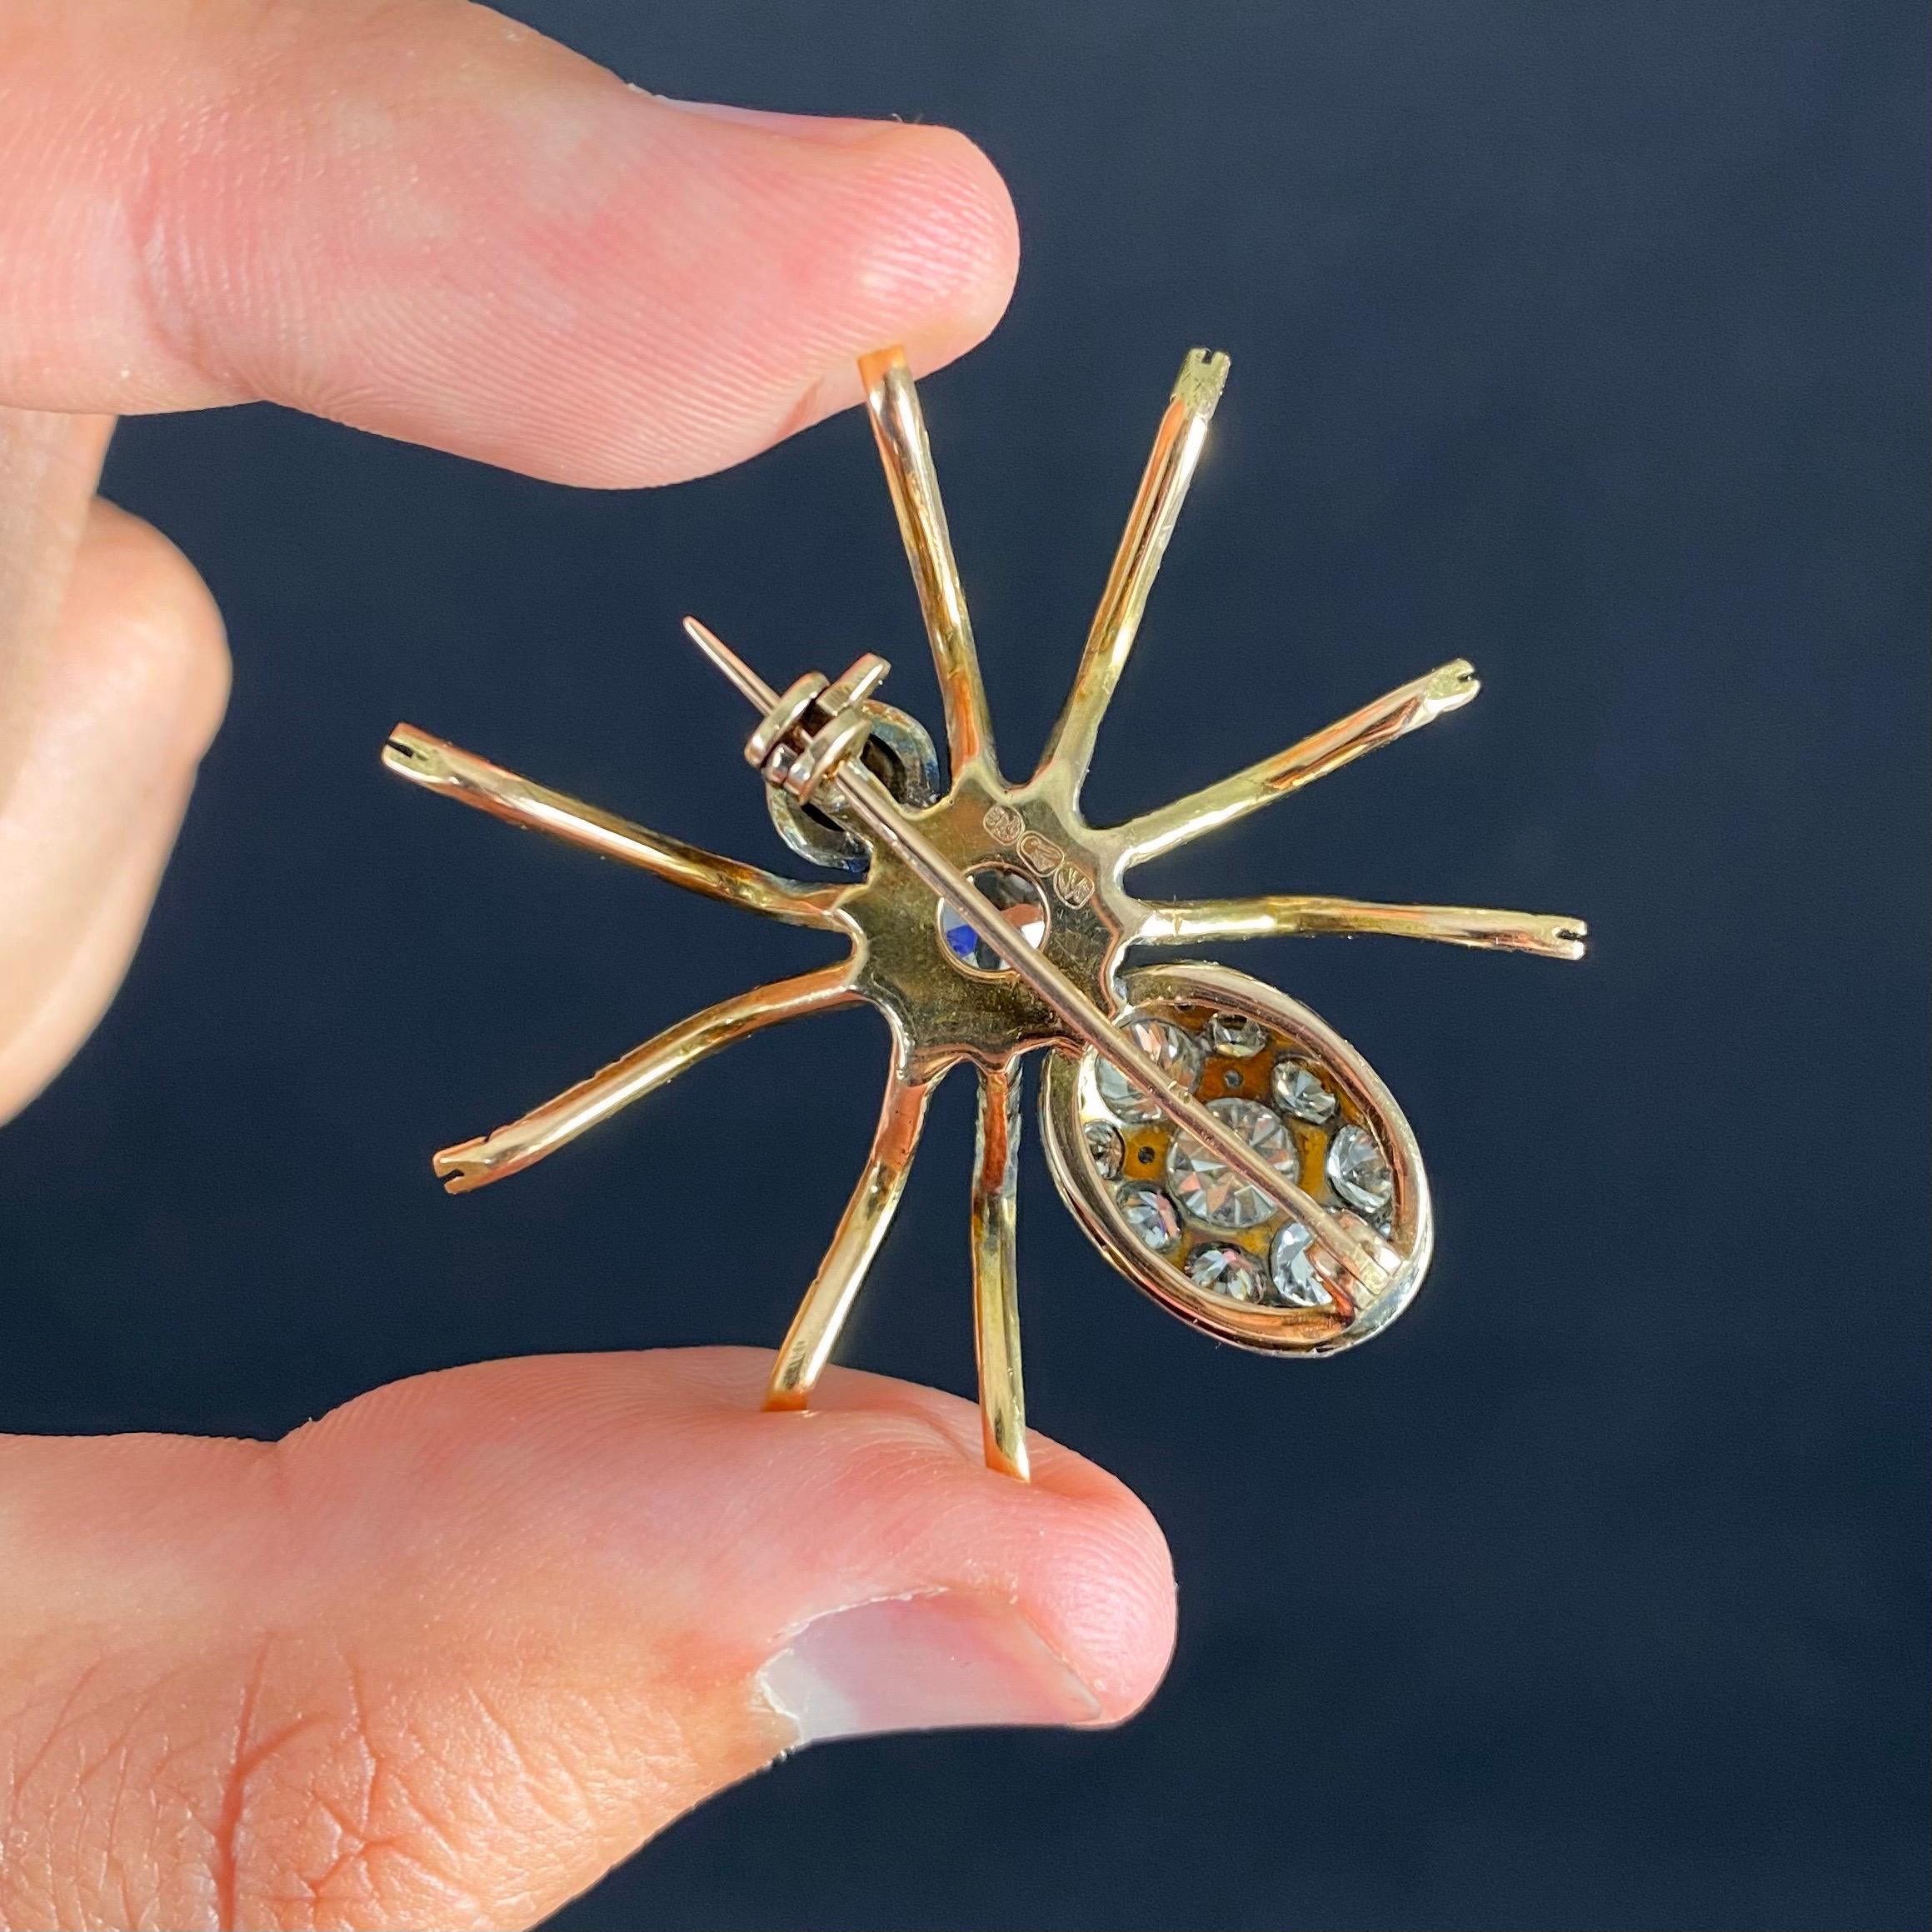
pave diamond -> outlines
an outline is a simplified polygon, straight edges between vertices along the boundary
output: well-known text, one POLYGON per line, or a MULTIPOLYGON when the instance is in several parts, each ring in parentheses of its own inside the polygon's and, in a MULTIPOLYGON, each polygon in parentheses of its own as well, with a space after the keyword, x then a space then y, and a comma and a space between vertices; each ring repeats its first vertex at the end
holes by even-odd
MULTIPOLYGON (((1004 915, 1008 923, 1031 945, 1037 948, 1046 939, 1048 912, 1039 887, 1027 876, 1004 866, 986 866, 969 873, 970 882, 1004 915)), ((950 956, 967 970, 980 975, 1004 975, 1011 972, 1004 960, 954 906, 942 899, 937 911, 941 940, 950 956)))
POLYGON ((1263 1275, 1255 1259, 1240 1248, 1229 1246, 1200 1247, 1188 1259, 1186 1271, 1196 1286, 1238 1301, 1253 1303, 1262 1300, 1264 1286, 1263 1275))
POLYGON ((1223 1013, 1216 1015, 1210 1022, 1208 1031, 1209 1044, 1214 1052, 1231 1057, 1247 1058, 1260 1051, 1267 1043, 1268 1036, 1265 1029, 1255 1020, 1245 1015, 1223 1013))
POLYGON ((1125 1218, 1143 1244, 1157 1253, 1165 1253, 1174 1248, 1180 1236, 1180 1216, 1172 1201, 1159 1188, 1130 1186, 1121 1189, 1116 1198, 1125 1218))
POLYGON ((1119 1178, 1124 1160, 1125 1150, 1123 1138, 1117 1129, 1104 1122, 1092 1122, 1084 1129, 1084 1138, 1089 1156, 1102 1178, 1111 1181, 1119 1178))
POLYGON ((1331 1142, 1326 1162, 1329 1179, 1338 1194, 1353 1206, 1373 1215, 1389 1205, 1393 1195, 1393 1177, 1379 1146, 1365 1129, 1352 1123, 1341 1127, 1331 1142))
POLYGON ((1291 1220, 1283 1224, 1274 1237, 1270 1250, 1270 1270, 1276 1300, 1292 1307, 1316 1308, 1333 1305, 1331 1297, 1315 1271, 1311 1256, 1312 1235, 1304 1223, 1291 1220))
POLYGON ((1338 1106, 1334 1094, 1310 1070, 1286 1059, 1277 1063, 1271 1074, 1271 1091, 1276 1101, 1286 1112, 1309 1123, 1320 1125, 1333 1117, 1338 1106))
MULTIPOLYGON (((1130 1021, 1124 1029, 1130 1038, 1183 1086, 1191 1090, 1200 1071, 1201 1056, 1198 1045, 1191 1036, 1168 1021, 1141 1016, 1130 1021)), ((1096 1088, 1102 1102, 1117 1120, 1134 1125, 1153 1121, 1161 1117, 1160 1106, 1146 1096, 1108 1061, 1096 1057, 1095 1073, 1096 1088)))
MULTIPOLYGON (((1277 1211, 1257 1188, 1241 1179, 1216 1156, 1188 1136, 1176 1135, 1168 1160, 1168 1178, 1183 1208, 1192 1217, 1211 1226, 1234 1229, 1256 1226, 1277 1211)), ((1292 1180, 1299 1179, 1300 1157, 1295 1142, 1279 1117, 1257 1102, 1226 1097, 1207 1103, 1208 1111, 1246 1141, 1270 1164, 1292 1180)))

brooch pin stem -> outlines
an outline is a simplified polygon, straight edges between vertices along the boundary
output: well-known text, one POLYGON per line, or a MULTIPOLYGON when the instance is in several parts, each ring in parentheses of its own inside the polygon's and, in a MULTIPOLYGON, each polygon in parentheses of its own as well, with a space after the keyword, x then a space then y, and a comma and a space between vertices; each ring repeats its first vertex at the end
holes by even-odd
MULTIPOLYGON (((801 740, 797 756, 811 761, 813 782, 826 784, 875 838, 942 901, 959 909, 979 936, 1079 1040, 1283 1213, 1301 1220, 1340 1262, 1355 1283, 1375 1293, 1386 1283, 1387 1270, 1344 1224, 1197 1101, 1151 1056, 1118 1028, 1048 956, 1028 941, 966 874, 936 849, 901 813, 879 780, 853 756, 865 735, 846 722, 864 721, 856 706, 801 740)), ((697 646, 766 717, 776 711, 782 701, 717 635, 693 617, 683 627, 697 646)), ((809 713, 793 726, 791 736, 801 738, 813 721, 809 713)))

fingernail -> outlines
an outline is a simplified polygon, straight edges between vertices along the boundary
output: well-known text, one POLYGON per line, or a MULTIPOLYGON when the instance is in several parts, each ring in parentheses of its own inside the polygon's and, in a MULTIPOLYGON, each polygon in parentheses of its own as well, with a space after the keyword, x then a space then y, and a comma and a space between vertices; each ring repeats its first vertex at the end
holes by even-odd
POLYGON ((1096 1722, 1101 1714, 1096 1697, 1022 1615, 1009 1605, 956 1590, 871 1601, 823 1615, 806 1625, 759 1674, 759 1687, 773 1708, 796 1726, 800 1745, 859 1735, 969 1726, 1075 1725, 1096 1722))
POLYGON ((873 138, 892 124, 875 120, 798 114, 745 107, 716 102, 689 101, 655 94, 649 97, 659 104, 685 112, 721 121, 734 122, 799 139, 832 144, 850 144, 873 138))

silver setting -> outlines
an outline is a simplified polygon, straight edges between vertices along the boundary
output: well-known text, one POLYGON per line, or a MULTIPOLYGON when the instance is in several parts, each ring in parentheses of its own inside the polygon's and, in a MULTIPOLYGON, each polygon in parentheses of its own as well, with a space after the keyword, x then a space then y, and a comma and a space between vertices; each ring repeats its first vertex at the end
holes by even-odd
MULTIPOLYGON (((908 811, 921 811, 940 799, 944 789, 934 742, 920 721, 895 707, 869 699, 861 708, 873 721, 871 737, 859 756, 879 776, 896 800, 908 811)), ((871 862, 869 847, 850 826, 836 803, 821 797, 808 806, 801 805, 782 789, 791 761, 788 753, 783 766, 765 788, 768 813, 781 839, 796 854, 828 869, 863 876, 871 862)))
MULTIPOLYGON (((1168 1178, 1182 1130, 1166 1119, 1132 1125, 1125 1135, 1124 1180, 1110 1182, 1089 1156, 1086 1130, 1120 1126, 1100 1091, 1098 1056, 1062 1050, 1046 1056, 1040 1108, 1049 1162, 1069 1206, 1118 1269, 1171 1311, 1221 1339, 1261 1350, 1314 1357, 1352 1346, 1377 1333, 1407 1306, 1426 1271, 1433 1241, 1432 1216, 1419 1149, 1393 1097, 1358 1051, 1307 1008, 1277 990, 1220 966, 1194 962, 1132 968, 1121 976, 1117 1023, 1149 1041, 1165 1041, 1156 1024, 1184 1041, 1203 1041, 1216 1014, 1246 1014, 1266 1031, 1266 1058, 1216 1064, 1253 1068, 1249 1078, 1272 1097, 1274 1071, 1285 1062, 1309 1073, 1315 1093, 1333 1103, 1320 1124, 1276 1115, 1284 1142, 1296 1150, 1300 1185, 1373 1252, 1387 1284, 1372 1292, 1329 1264, 1325 1249, 1281 1232, 1304 1217, 1274 1210, 1251 1227, 1224 1231, 1178 1211, 1168 1178), (1342 1197, 1328 1175, 1329 1147, 1346 1127, 1363 1128, 1388 1167, 1392 1186, 1386 1207, 1367 1216, 1342 1197), (1261 1283, 1256 1300, 1243 1300, 1198 1281, 1191 1266, 1196 1253, 1212 1247, 1237 1248, 1248 1255, 1261 1283), (1142 1223, 1166 1240, 1170 1224, 1148 1197, 1158 1201, 1194 1239, 1150 1247, 1142 1223), (1311 1284, 1302 1256, 1312 1258, 1317 1277, 1311 1284)), ((1259 1104, 1196 1076, 1211 1109, 1259 1104)))

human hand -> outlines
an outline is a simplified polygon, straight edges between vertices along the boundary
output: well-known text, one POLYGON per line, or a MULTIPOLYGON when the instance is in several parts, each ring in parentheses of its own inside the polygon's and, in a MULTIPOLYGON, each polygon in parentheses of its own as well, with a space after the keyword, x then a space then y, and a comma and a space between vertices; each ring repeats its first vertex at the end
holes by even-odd
MULTIPOLYGON (((1173 1589, 1158 1529, 1117 1483, 1069 1453, 1036 1441, 1030 1487, 981 1469, 977 1411, 946 1395, 861 1375, 829 1375, 810 1414, 761 1414, 762 1356, 725 1350, 484 1364, 378 1390, 277 1445, 169 1438, 0 1439, 0 1925, 458 1926, 530 1923, 682 1811, 802 1740, 916 1725, 1116 1721, 1150 1694, 1172 1641, 1173 1589)), ((971 145, 941 129, 693 111, 638 92, 525 28, 457 0, 14 0, 0 10, 0 1116, 23 1106, 84 1038, 124 970, 227 686, 220 621, 192 569, 155 532, 92 495, 112 416, 265 397, 562 482, 623 487, 676 481, 737 460, 856 397, 856 354, 898 340, 927 368, 980 339, 1005 304, 1016 248, 1004 189, 971 145)))

